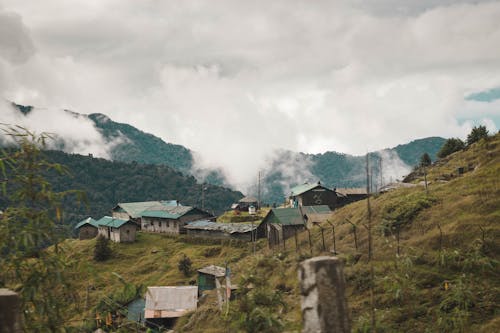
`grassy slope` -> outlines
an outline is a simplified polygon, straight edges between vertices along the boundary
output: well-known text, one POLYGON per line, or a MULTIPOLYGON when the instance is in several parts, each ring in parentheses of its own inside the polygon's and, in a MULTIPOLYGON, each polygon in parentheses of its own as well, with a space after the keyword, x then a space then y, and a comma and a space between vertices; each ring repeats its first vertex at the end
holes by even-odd
MULTIPOLYGON (((384 235, 381 228, 388 207, 396 203, 412 205, 414 198, 426 197, 424 187, 398 190, 372 198, 374 240, 375 304, 379 331, 392 332, 396 331, 415 332, 459 331, 460 326, 466 331, 491 332, 500 330, 497 301, 500 297, 500 281, 498 271, 500 224, 500 134, 486 142, 481 142, 441 161, 429 170, 431 205, 415 214, 410 223, 401 229, 401 256, 397 258, 395 237, 389 233, 384 235), (470 165, 476 168, 460 177, 454 177, 448 182, 435 181, 455 172, 457 167, 470 165), (443 288, 444 281, 451 281, 451 287, 447 292, 443 288), (467 306, 463 312, 456 305, 463 300, 467 306), (440 228, 443 234, 440 252, 440 228)), ((95 304, 99 296, 121 288, 110 271, 117 272, 129 281, 150 285, 173 285, 186 284, 195 279, 195 275, 185 278, 178 271, 177 262, 183 252, 193 260, 194 269, 210 263, 222 265, 228 260, 236 278, 253 274, 266 277, 269 287, 283 293, 288 306, 280 315, 290 332, 300 331, 300 306, 298 292, 297 271, 298 263, 310 254, 306 232, 300 236, 301 252, 296 254, 293 238, 288 241, 285 249, 267 250, 265 241, 260 241, 257 255, 253 256, 249 245, 242 247, 195 244, 183 240, 155 235, 140 234, 137 244, 114 244, 115 258, 103 264, 96 264, 90 261, 93 241, 67 241, 76 259, 89 259, 88 269, 81 276, 82 290, 88 279, 97 289, 90 293, 90 304, 95 304), (220 248, 220 253, 210 257, 204 256, 208 248, 220 248), (158 253, 151 253, 151 249, 157 249, 158 253)), ((353 331, 362 331, 369 320, 369 266, 367 262, 367 233, 363 225, 367 220, 366 201, 360 201, 333 212, 331 220, 336 226, 337 250, 346 261, 346 278, 348 286, 348 301, 352 313, 353 331), (358 250, 355 249, 350 225, 346 219, 358 225, 358 250)), ((212 302, 207 302, 193 315, 180 321, 176 329, 186 332, 230 332, 231 322, 218 314, 212 302)), ((326 254, 322 250, 319 228, 312 231, 314 255, 326 254)), ((325 232, 327 247, 332 247, 331 231, 325 232)))

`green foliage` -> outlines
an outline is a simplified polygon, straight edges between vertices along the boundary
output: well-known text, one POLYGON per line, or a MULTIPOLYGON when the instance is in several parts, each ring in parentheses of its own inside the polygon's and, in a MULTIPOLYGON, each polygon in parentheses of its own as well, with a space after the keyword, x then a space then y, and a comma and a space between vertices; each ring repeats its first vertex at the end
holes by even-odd
POLYGON ((448 332, 458 332, 462 333, 467 331, 466 329, 468 321, 471 315, 469 310, 474 306, 473 293, 465 275, 462 275, 451 282, 451 286, 449 290, 445 292, 445 295, 439 306, 439 316, 437 324, 441 331, 448 332))
POLYGON ((382 280, 384 286, 384 290, 393 298, 393 300, 399 303, 406 302, 411 302, 416 295, 417 289, 413 261, 410 256, 398 256, 394 265, 385 275, 382 280))
POLYGON ((2 196, 6 205, 3 215, 0 219, 0 287, 12 288, 21 295, 21 305, 25 330, 31 332, 61 332, 65 326, 63 313, 69 302, 75 301, 76 294, 72 291, 71 280, 68 275, 73 262, 68 259, 60 242, 64 233, 61 227, 61 201, 73 192, 56 192, 52 190, 52 185, 43 175, 48 172, 66 175, 66 169, 58 164, 49 163, 41 151, 49 137, 45 134, 38 136, 20 127, 8 127, 3 130, 15 143, 17 149, 3 150, 0 159, 0 167, 5 181, 2 196))
POLYGON ((95 246, 94 249, 94 255, 93 257, 95 261, 104 261, 110 258, 112 253, 112 251, 110 247, 109 246, 109 240, 102 235, 99 235, 96 240, 95 246))
POLYGON ((431 165, 432 163, 431 159, 428 153, 425 153, 421 156, 419 165, 423 167, 426 167, 431 165))
POLYGON ((457 138, 450 138, 445 142, 437 154, 438 158, 443 158, 453 153, 461 150, 465 148, 465 144, 461 139, 457 138))
POLYGON ((178 267, 179 271, 183 273, 186 277, 190 276, 192 272, 192 262, 190 258, 184 254, 183 255, 181 259, 180 259, 178 263, 178 267))
POLYGON ((383 223, 383 227, 390 230, 391 228, 405 225, 411 223, 413 220, 422 210, 430 207, 438 201, 435 197, 427 195, 424 193, 417 193, 419 192, 401 196, 395 200, 392 201, 384 206, 382 211, 383 223))
MULTIPOLYGON (((48 172, 44 175, 57 191, 65 191, 71 189, 80 189, 87 194, 88 207, 72 200, 62 200, 65 224, 73 225, 90 215, 99 218, 105 215, 109 215, 109 211, 119 202, 123 202, 178 199, 184 205, 201 207, 201 186, 194 177, 189 177, 166 166, 148 165, 133 163, 116 162, 73 154, 68 154, 58 151, 44 151, 45 155, 49 161, 62 165, 71 172, 64 178, 59 177, 53 172, 48 172)), ((213 185, 204 185, 208 188, 205 192, 205 206, 208 211, 220 212, 228 208, 234 202, 244 196, 239 192, 213 185)), ((3 198, 0 198, 0 205, 5 204, 3 198)))
POLYGON ((237 308, 231 314, 234 323, 237 328, 249 333, 267 332, 271 333, 282 332, 284 329, 284 324, 280 318, 280 314, 286 307, 281 292, 270 288, 267 282, 266 277, 253 275, 243 276, 239 284, 240 288, 238 292, 237 308))
POLYGON ((470 145, 474 143, 479 141, 479 140, 488 138, 488 131, 486 127, 487 126, 481 125, 479 126, 474 126, 470 133, 468 134, 467 139, 467 145, 470 145))

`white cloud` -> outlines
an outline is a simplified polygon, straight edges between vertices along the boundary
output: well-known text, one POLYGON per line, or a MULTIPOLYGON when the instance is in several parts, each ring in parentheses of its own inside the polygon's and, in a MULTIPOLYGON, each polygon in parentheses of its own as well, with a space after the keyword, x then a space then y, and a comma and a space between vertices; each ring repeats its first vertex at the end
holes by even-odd
POLYGON ((76 1, 48 0, 44 2, 8 0, 3 3, 10 16, 0 15, 0 21, 24 23, 28 28, 19 30, 32 41, 20 43, 28 56, 20 63, 12 63, 12 51, 2 57, 11 59, 0 64, 0 86, 4 98, 51 109, 66 108, 84 113, 101 112, 116 120, 129 123, 171 142, 182 144, 197 151, 201 166, 224 166, 233 183, 250 182, 275 148, 314 152, 333 150, 357 154, 396 145, 412 139, 433 135, 464 137, 470 124, 485 121, 491 129, 500 115, 498 104, 465 101, 463 96, 500 85, 500 2, 435 0, 409 1, 384 0, 380 1, 238 1, 76 1))

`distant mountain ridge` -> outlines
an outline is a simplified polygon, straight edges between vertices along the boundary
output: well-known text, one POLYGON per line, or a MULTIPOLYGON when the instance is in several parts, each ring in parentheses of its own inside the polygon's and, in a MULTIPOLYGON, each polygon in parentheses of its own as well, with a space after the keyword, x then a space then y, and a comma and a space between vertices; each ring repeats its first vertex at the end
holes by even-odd
MULTIPOLYGON (((318 154, 308 154, 282 150, 276 152, 268 162, 268 167, 262 180, 262 201, 270 203, 281 203, 289 188, 306 181, 320 181, 328 187, 355 187, 366 186, 365 161, 366 156, 356 156, 330 151, 318 154)), ((73 114, 86 117, 91 120, 104 138, 109 141, 120 139, 110 150, 111 159, 124 162, 135 162, 149 164, 166 165, 187 175, 197 175, 198 181, 218 185, 229 185, 221 169, 201 170, 195 170, 193 151, 183 146, 166 142, 160 138, 140 130, 128 124, 115 122, 105 115, 98 113, 84 115, 71 111, 65 110, 73 114)), ((446 139, 439 137, 430 137, 415 140, 398 146, 369 154, 372 166, 373 177, 377 182, 381 177, 387 182, 402 177, 401 173, 402 169, 409 170, 418 163, 422 153, 428 153, 432 160, 436 160, 436 155, 446 139), (382 160, 382 174, 380 170, 380 160, 382 160)), ((33 107, 13 104, 25 115, 32 111, 33 107)), ((257 184, 246 194, 257 195, 257 184)))

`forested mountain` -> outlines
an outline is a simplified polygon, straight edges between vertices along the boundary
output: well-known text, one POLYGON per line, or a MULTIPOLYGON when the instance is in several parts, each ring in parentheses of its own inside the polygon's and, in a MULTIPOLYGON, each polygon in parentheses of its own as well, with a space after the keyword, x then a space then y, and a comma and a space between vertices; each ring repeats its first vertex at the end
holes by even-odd
MULTIPOLYGON (((53 173, 47 175, 48 180, 52 185, 55 192, 63 191, 72 189, 83 190, 86 194, 88 202, 79 204, 72 198, 68 198, 65 202, 63 208, 65 224, 73 225, 85 217, 90 216, 97 218, 110 214, 111 209, 119 202, 162 200, 179 200, 181 204, 201 207, 202 185, 197 183, 194 177, 185 175, 167 166, 113 161, 74 154, 69 154, 59 151, 45 151, 45 155, 49 161, 67 166, 71 174, 63 176, 53 173)), ((211 212, 219 213, 229 208, 231 204, 244 196, 240 193, 223 187, 205 184, 205 209, 211 212)), ((6 206, 5 198, 0 198, 0 206, 6 206)))
MULTIPOLYGON (((306 181, 312 182, 319 181, 329 187, 355 187, 366 186, 365 161, 365 156, 356 156, 330 151, 319 154, 307 154, 283 150, 276 152, 269 161, 262 180, 262 200, 269 203, 280 203, 288 193, 290 188, 306 181)), ((110 142, 117 142, 110 150, 110 157, 116 161, 163 165, 167 165, 176 170, 188 175, 196 175, 198 181, 218 185, 227 184, 222 169, 202 170, 195 170, 192 151, 181 145, 168 143, 153 135, 142 131, 128 124, 115 122, 105 115, 96 113, 87 116, 70 111, 66 111, 80 117, 88 117, 106 140, 110 142)), ((417 140, 388 149, 377 152, 370 153, 370 160, 374 183, 374 188, 378 187, 381 181, 386 183, 400 179, 418 163, 422 154, 428 153, 433 161, 445 140, 439 137, 430 137, 417 140), (382 174, 378 169, 382 166, 382 174)), ((24 115, 31 113, 33 107, 14 104, 24 115)), ((250 190, 250 195, 258 195, 256 187, 250 190)))
POLYGON ((115 122, 105 115, 97 113, 88 115, 88 118, 92 120, 105 138, 111 141, 113 138, 122 137, 124 138, 123 142, 116 145, 110 152, 112 160, 127 162, 134 162, 153 164, 164 164, 183 172, 189 172, 193 164, 193 159, 191 151, 184 146, 168 143, 153 135, 142 131, 128 124, 115 122))

